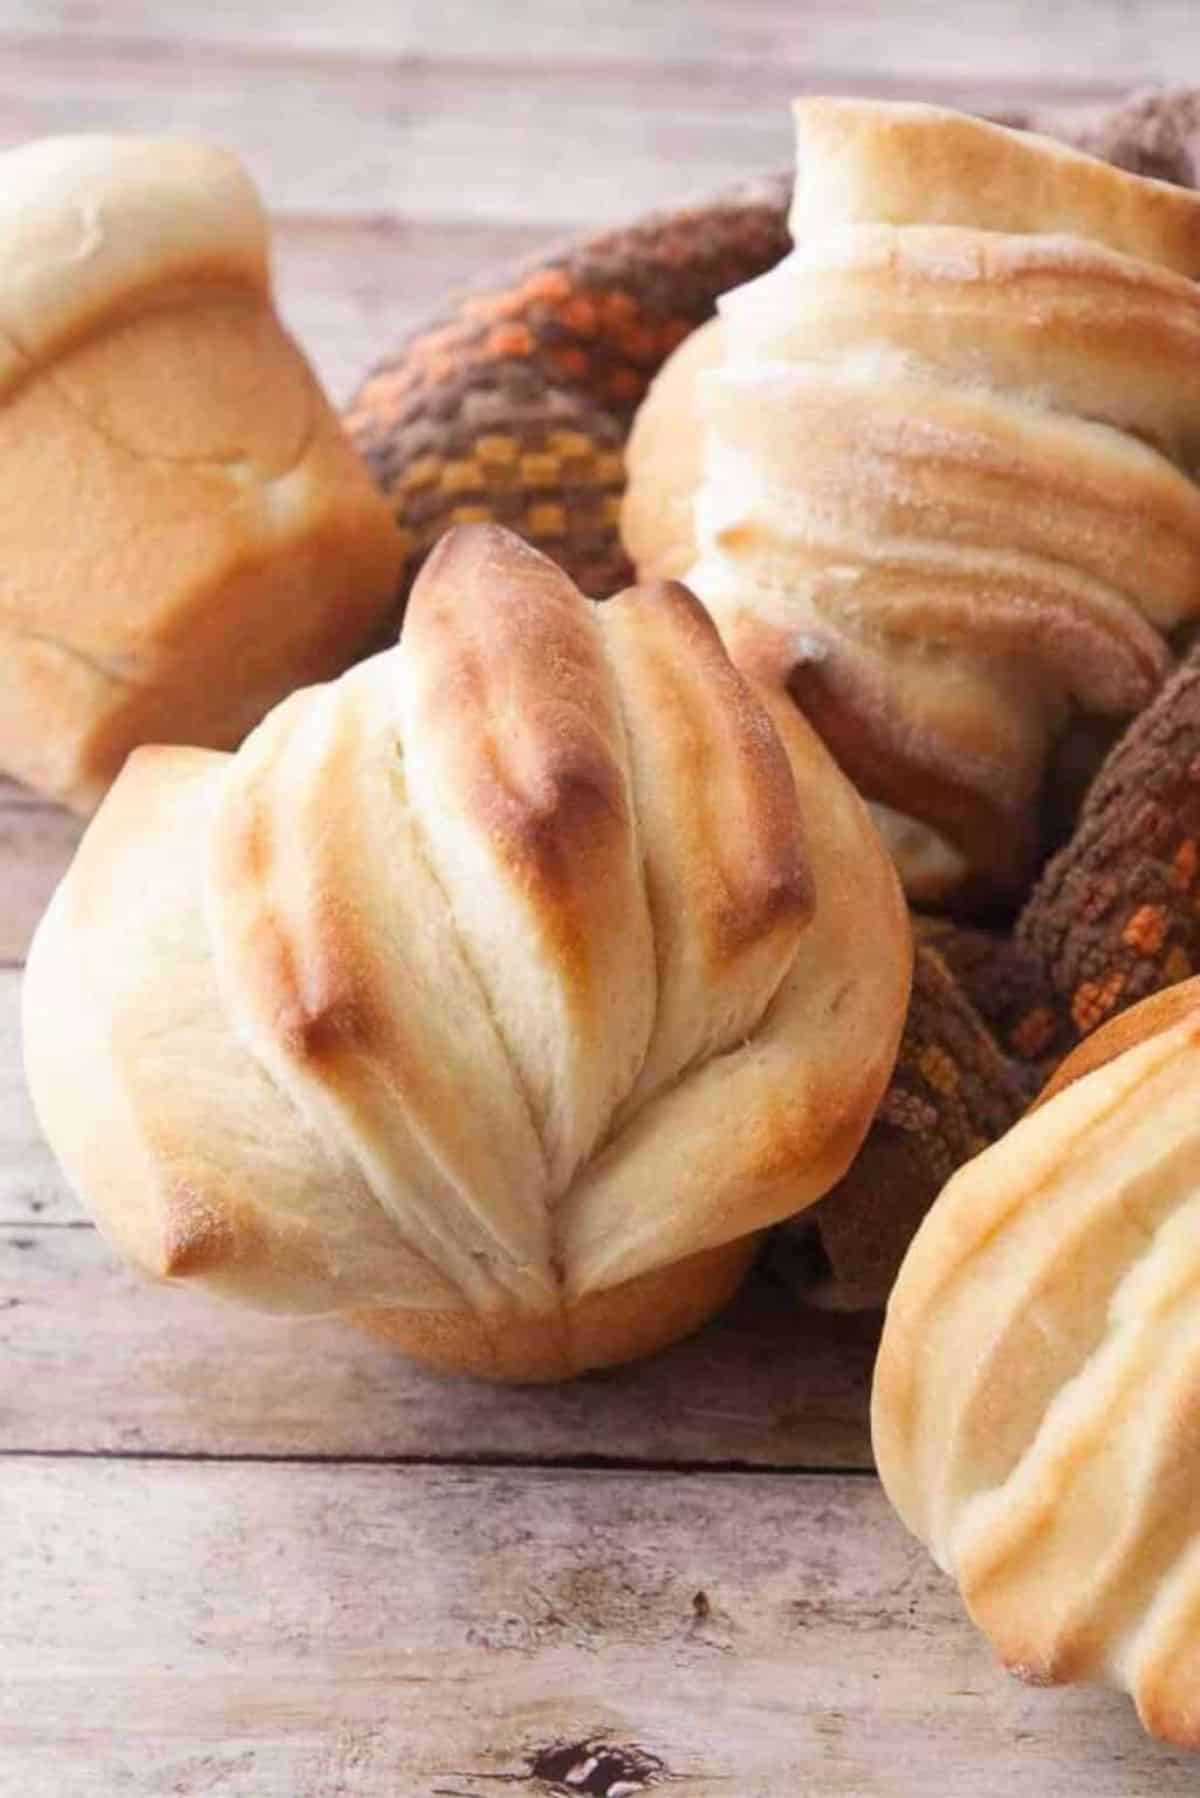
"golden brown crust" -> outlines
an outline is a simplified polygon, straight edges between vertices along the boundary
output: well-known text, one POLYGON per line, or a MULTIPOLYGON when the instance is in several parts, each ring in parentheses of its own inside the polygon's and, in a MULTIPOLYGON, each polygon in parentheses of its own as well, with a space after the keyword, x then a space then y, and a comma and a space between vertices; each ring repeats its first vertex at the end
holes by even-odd
POLYGON ((27 978, 27 1050, 34 1103, 71 1179, 138 1265, 273 1310, 412 1313, 389 1328, 433 1356, 536 1378, 626 1356, 688 1328, 730 1287, 758 1231, 827 1191, 860 1142, 891 1068, 909 986, 909 925, 896 880, 861 804, 791 705, 739 677, 696 601, 675 586, 628 592, 599 614, 547 563, 499 531, 478 529, 451 543, 422 573, 400 646, 278 706, 232 758, 186 751, 137 753, 97 815, 36 939, 27 978))
POLYGON ((153 308, 159 296, 186 296, 197 287, 225 286, 269 296, 267 225, 255 188, 236 158, 224 150, 181 138, 84 134, 38 139, 4 152, 0 159, 0 244, 6 273, 0 315, 5 352, 15 353, 15 366, 5 353, 2 372, 18 379, 106 327, 153 308))
POLYGON ((429 1365, 489 1379, 534 1383, 557 1381, 653 1353, 694 1332, 729 1301, 742 1282, 756 1252, 759 1238, 747 1236, 655 1269, 616 1286, 591 1293, 544 1317, 521 1313, 418 1312, 401 1310, 349 1313, 346 1320, 429 1365))
POLYGON ((758 1021, 783 978, 814 907, 813 881, 791 765, 780 741, 730 663, 711 620, 685 587, 660 581, 620 594, 598 612, 602 640, 623 694, 633 791, 638 809, 647 904, 653 928, 659 999, 653 1032, 636 1082, 621 1104, 625 1116, 699 1055, 718 1048, 758 1021))
POLYGON ((921 1226, 893 1289, 875 1377, 871 1423, 880 1475, 901 1516, 959 1582, 969 1610, 1012 1671, 1037 1684, 1096 1679, 1129 1690, 1146 1727, 1184 1746, 1200 1741, 1193 1630, 1200 1607, 1197 1393, 1200 1388, 1198 1201, 1200 1186, 1200 1014, 1196 981, 1146 1001, 1070 1059, 1064 1079, 1006 1136, 955 1175, 921 1226))
POLYGON ((911 977, 911 932, 899 884, 864 806, 789 699, 775 687, 754 687, 788 753, 801 805, 816 904, 783 979, 755 1031, 736 1027, 715 1045, 724 1051, 695 1067, 688 1078, 662 1090, 627 1122, 618 1145, 597 1156, 569 1194, 562 1217, 576 1256, 568 1287, 575 1295, 630 1276, 648 1262, 725 1239, 733 1204, 747 1228, 764 1228, 774 1219, 812 1203, 850 1162, 869 1125, 894 1063, 911 977), (662 1205, 647 1207, 649 1193, 662 1193, 662 1205))
POLYGON ((155 739, 232 747, 285 692, 339 670, 366 641, 393 605, 403 546, 385 505, 348 445, 309 369, 273 313, 266 274, 265 229, 253 190, 235 163, 215 152, 119 142, 120 178, 104 183, 105 153, 81 159, 68 139, 49 165, 77 187, 34 192, 24 221, 7 220, 10 193, 0 203, 0 230, 32 233, 16 285, 0 305, 0 333, 6 329, 4 306, 41 307, 22 322, 20 375, 0 398, 0 455, 5 467, 0 526, 9 549, 0 624, 0 768, 79 809, 93 809, 133 747, 155 739), (73 286, 54 220, 91 217, 97 237, 73 286))
POLYGON ((692 501, 704 475, 704 431, 700 405, 701 377, 721 364, 725 353, 722 323, 715 317, 695 329, 663 363, 633 421, 626 447, 627 480, 620 504, 619 523, 620 537, 641 579, 684 579, 697 559, 692 501))
POLYGON ((593 617, 564 572, 497 526, 445 535, 426 562, 406 617, 407 647, 423 670, 411 727, 442 744, 441 770, 515 885, 533 897, 537 925, 587 1006, 601 972, 613 917, 635 877, 632 822, 619 705, 593 617), (503 584, 522 594, 520 604, 489 605, 488 589, 503 584))
POLYGON ((1200 196, 1186 188, 1133 174, 1047 138, 1012 130, 951 110, 918 104, 816 96, 794 102, 798 173, 789 220, 796 241, 830 222, 932 223, 1023 234, 1070 233, 1194 279, 1200 276, 1200 196))
POLYGON ((1138 442, 1090 421, 1041 412, 996 393, 961 392, 931 381, 897 376, 876 387, 839 371, 804 368, 773 371, 730 367, 708 385, 704 408, 734 475, 752 466, 754 480, 701 505, 701 523, 711 518, 712 550, 733 555, 745 588, 791 582, 819 608, 857 620, 859 629, 931 637, 940 642, 979 636, 1010 654, 1045 625, 1053 672, 1065 681, 1086 630, 1109 639, 1094 642, 1073 682, 1098 707, 1125 705, 1161 674, 1166 655, 1153 627, 1171 629, 1193 604, 1200 573, 1200 491, 1166 459, 1138 442), (894 593, 886 609, 873 590, 890 574, 894 593), (947 601, 935 610, 941 584, 947 601))
MULTIPOLYGON (((961 718, 929 708, 942 726, 917 738, 895 703, 897 657, 882 669, 885 653, 855 650, 832 640, 822 655, 798 661, 786 678, 786 689, 829 748, 841 768, 867 798, 906 819, 918 817, 963 858, 955 888, 962 898, 967 869, 983 894, 1016 886, 1033 864, 1036 844, 1027 808, 1037 779, 1032 755, 1003 754, 1008 745, 985 737, 971 719, 967 732, 955 728, 961 718)), ((913 899, 911 870, 901 863, 913 899)), ((750 633, 739 629, 733 642, 745 642, 750 633)))
POLYGON ((1075 712, 1124 716, 1144 707, 1171 664, 1165 636, 1200 607, 1200 497, 1195 484, 1200 298, 1190 276, 1200 270, 1200 199, 1032 138, 930 108, 818 99, 797 104, 800 157, 793 214, 796 250, 766 274, 722 299, 719 319, 663 365, 630 437, 622 536, 641 574, 685 571, 739 661, 761 624, 776 638, 775 674, 807 710, 865 795, 881 807, 910 892, 919 899, 1017 888, 1036 850, 1040 793, 1052 744, 1075 712))
POLYGON ((500 527, 480 526, 449 533, 422 569, 405 618, 402 712, 409 791, 430 864, 453 905, 455 921, 531 1113, 548 1165, 551 1190, 558 1193, 589 1154, 645 1057, 656 1006, 653 944, 619 686, 605 652, 595 612, 556 566, 500 527))
POLYGON ((687 588, 676 582, 653 582, 618 596, 600 613, 608 641, 626 618, 636 618, 643 644, 641 710, 678 726, 671 771, 684 784, 716 879, 702 896, 708 908, 705 923, 714 969, 773 935, 780 925, 801 926, 812 917, 814 898, 790 763, 730 664, 712 620, 687 588), (703 680, 688 681, 688 660, 703 670, 703 680), (711 692, 719 696, 719 704, 703 705, 711 692), (686 642, 688 656, 677 653, 686 642))
MULTIPOLYGON (((1192 280, 1074 236, 1012 235, 959 227, 861 224, 803 239, 769 279, 753 281, 723 297, 722 310, 736 321, 737 340, 763 360, 793 362, 804 357, 826 366, 842 352, 891 352, 898 375, 935 369, 971 388, 986 368, 989 387, 1025 397, 1038 407, 1110 424, 1154 445, 1185 467, 1196 462, 1200 291, 1192 280), (787 306, 774 303, 781 282, 787 285, 787 306)), ((699 445, 689 451, 698 481, 699 445)), ((703 364, 714 367, 719 357, 710 349, 703 364)))

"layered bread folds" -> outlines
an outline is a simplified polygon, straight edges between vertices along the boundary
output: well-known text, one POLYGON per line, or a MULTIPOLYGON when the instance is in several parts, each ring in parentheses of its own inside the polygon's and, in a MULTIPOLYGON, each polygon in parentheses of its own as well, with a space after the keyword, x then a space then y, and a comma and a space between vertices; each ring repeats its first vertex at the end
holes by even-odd
POLYGON ((1182 1746, 1200 1749, 1200 981, 1192 980, 1143 1002, 1089 1039, 1067 1062, 1039 1104, 1002 1139, 955 1175, 923 1223, 893 1289, 876 1373, 872 1413, 876 1457, 886 1491, 903 1519, 959 1583, 969 1611, 1013 1671, 1037 1684, 1100 1680, 1130 1691, 1146 1729, 1182 1746))
POLYGON ((631 436, 622 533, 640 573, 685 577, 713 612, 736 662, 745 663, 747 640, 800 704, 880 816, 914 899, 1014 888, 1036 857, 1041 788, 1052 746, 1081 714, 1126 715, 1144 706, 1170 664, 1169 635, 1200 609, 1200 288, 1200 195, 1119 170, 1043 139, 928 107, 817 98, 797 103, 798 171, 790 217, 795 250, 769 273, 723 297, 719 314, 665 364, 631 436))
POLYGON ((180 140, 83 136, 39 141, 0 156, 0 546, 0 769, 83 811, 94 808, 132 747, 148 740, 231 746, 288 690, 339 671, 363 647, 392 607, 403 550, 397 529, 272 305, 265 219, 252 185, 233 157, 180 140))
POLYGON ((279 705, 233 757, 184 747, 138 751, 104 803, 36 935, 25 984, 26 1067, 39 1118, 70 1179, 117 1244, 150 1275, 192 1281, 265 1310, 349 1314, 427 1360, 506 1378, 551 1378, 639 1353, 694 1326, 734 1288, 762 1228, 824 1194, 855 1154, 892 1067, 911 975, 908 924, 897 881, 860 800, 786 698, 759 700, 733 668, 706 613, 683 587, 659 583, 592 606, 554 565, 496 526, 453 531, 426 564, 411 598, 401 645, 279 705))

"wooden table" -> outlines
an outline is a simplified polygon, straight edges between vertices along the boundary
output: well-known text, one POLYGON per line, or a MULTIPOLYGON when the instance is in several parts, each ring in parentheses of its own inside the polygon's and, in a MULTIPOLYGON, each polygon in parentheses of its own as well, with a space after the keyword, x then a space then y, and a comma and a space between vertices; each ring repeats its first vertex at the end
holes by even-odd
MULTIPOLYGON (((1164 1798, 1200 1789, 1200 1766, 1144 1743, 1124 1702, 1096 1692, 1033 1693, 999 1675, 945 1582, 890 1515, 871 1471, 865 1420, 874 1325, 802 1314, 762 1277, 706 1333, 645 1366, 548 1392, 501 1392, 421 1373, 342 1327, 271 1322, 132 1279, 84 1221, 38 1138, 22 1088, 18 1033, 19 970, 33 923, 79 834, 72 819, 12 787, 0 787, 0 1785, 4 1798, 434 1798, 667 1790, 739 1798, 873 1793, 1164 1798)), ((534 0, 297 0, 277 8, 242 0, 1 0, 0 142, 62 129, 181 129, 216 138, 243 152, 274 210, 284 309, 339 399, 365 365, 451 286, 574 225, 601 223, 788 162, 787 96, 802 89, 858 90, 969 103, 1106 99, 1147 80, 1200 78, 1200 21, 1191 0, 903 0, 608 1, 602 8, 534 0)))

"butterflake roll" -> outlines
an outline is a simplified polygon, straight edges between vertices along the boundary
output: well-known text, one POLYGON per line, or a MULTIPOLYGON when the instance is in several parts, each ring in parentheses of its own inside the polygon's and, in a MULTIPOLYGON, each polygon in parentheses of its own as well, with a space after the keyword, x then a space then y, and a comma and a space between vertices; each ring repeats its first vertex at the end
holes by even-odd
POLYGON ((265 219, 252 185, 233 158, 212 148, 171 139, 70 137, 33 143, 0 156, 0 546, 0 769, 82 810, 94 808, 133 746, 153 739, 231 747, 288 690, 338 671, 361 649, 392 605, 403 555, 399 533, 272 304, 265 219))
POLYGON ((683 587, 657 584, 593 606, 553 564, 496 526, 453 531, 422 570, 398 647, 280 705, 232 756, 181 748, 138 751, 97 815, 33 942, 25 985, 25 1061, 38 1116, 70 1179, 116 1243, 148 1274, 198 1283, 266 1310, 346 1314, 429 1361, 503 1377, 552 1378, 641 1353, 692 1328, 730 1293, 749 1263, 757 1231, 826 1192, 856 1151, 891 1069, 908 993, 911 942, 898 882, 859 799, 787 701, 757 698, 729 662, 707 615, 683 587))
POLYGON ((1077 718, 1134 714, 1149 700, 1170 664, 1169 635, 1200 608, 1200 495, 1193 478, 1200 442, 1200 195, 1106 165, 1051 141, 928 107, 818 98, 797 103, 798 173, 789 219, 795 250, 768 273, 723 296, 719 314, 667 361, 633 428, 622 531, 639 573, 685 577, 715 614, 736 662, 750 633, 760 665, 767 640, 776 671, 864 794, 873 802, 915 900, 1012 890, 1029 874, 1038 848, 1038 803, 1051 750, 1077 718))
POLYGON ((957 1173, 929 1213, 906 1258, 889 1304, 873 1395, 873 1434, 880 1475, 900 1516, 958 1582, 969 1610, 1010 1668, 1032 1682, 1104 1681, 1130 1691, 1145 1728, 1182 1746, 1200 1748, 1200 1002, 1200 981, 1192 980, 1148 999, 1092 1036, 1064 1065, 1037 1106, 999 1142, 957 1173))

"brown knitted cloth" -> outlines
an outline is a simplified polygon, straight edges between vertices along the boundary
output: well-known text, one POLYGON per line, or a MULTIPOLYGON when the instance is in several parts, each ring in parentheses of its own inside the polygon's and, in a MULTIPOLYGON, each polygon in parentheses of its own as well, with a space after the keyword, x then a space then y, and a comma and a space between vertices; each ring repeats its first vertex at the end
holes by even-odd
POLYGON ((452 523, 496 520, 523 535, 566 567, 586 594, 606 598, 632 578, 615 527, 624 480, 622 448, 634 413, 652 376, 670 351, 713 311, 718 294, 771 267, 790 247, 785 222, 788 182, 779 176, 691 210, 649 217, 625 229, 576 243, 503 274, 493 285, 473 291, 415 334, 368 376, 346 415, 347 427, 391 500, 410 551, 404 591, 436 538, 452 523))
MULTIPOLYGON (((952 1169, 1008 1128, 1064 1053, 1115 1011, 1200 967, 1200 658, 1198 649, 1106 758, 1070 832, 1083 775, 1063 768, 1050 830, 1066 845, 1049 864, 1012 929, 996 933, 918 917, 914 994, 896 1073, 863 1149, 846 1178, 821 1204, 776 1232, 770 1249, 778 1268, 820 1303, 864 1307, 882 1304, 911 1235, 952 1169)), ((586 592, 603 599, 631 578, 617 534, 624 438, 647 383, 670 350, 713 311, 718 294, 766 270, 786 252, 788 179, 780 175, 713 201, 566 246, 474 290, 416 333, 369 375, 347 412, 347 426, 391 501, 410 550, 404 594, 431 544, 452 523, 494 518, 561 561, 586 592)), ((1115 109, 1069 115, 1004 114, 1004 122, 1053 134, 1140 173, 1200 185, 1200 93, 1142 95, 1115 109)))
POLYGON ((915 1227, 953 1169, 1009 1127, 1061 1059, 1084 1037, 1119 1010, 1200 970, 1200 648, 1196 648, 1111 753, 1083 803, 1071 842, 1049 862, 1009 936, 990 936, 943 921, 916 919, 918 946, 913 998, 894 1078, 863 1149, 848 1175, 826 1199, 781 1232, 791 1240, 779 1253, 792 1273, 799 1265, 815 1300, 844 1308, 882 1304, 915 1227))

